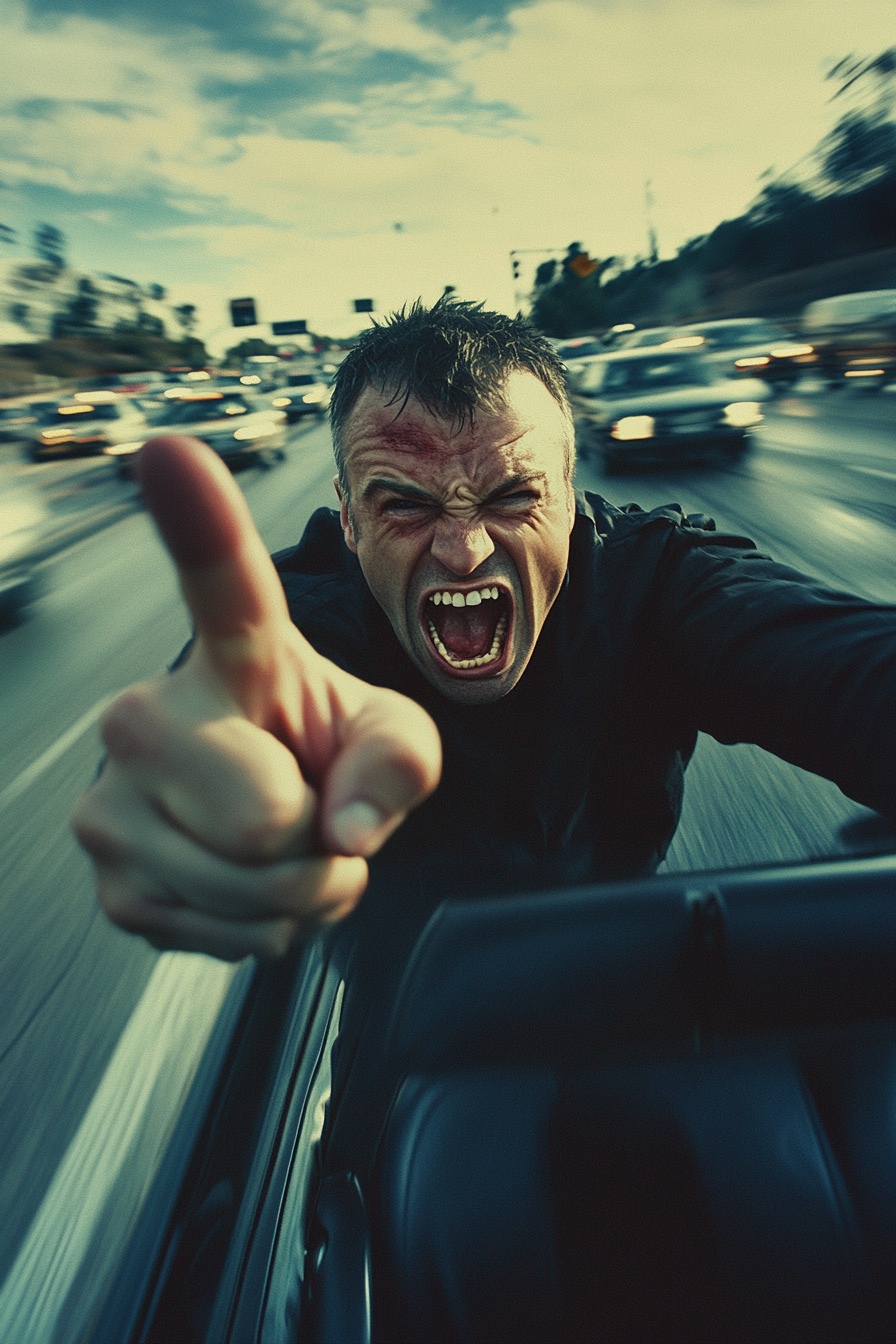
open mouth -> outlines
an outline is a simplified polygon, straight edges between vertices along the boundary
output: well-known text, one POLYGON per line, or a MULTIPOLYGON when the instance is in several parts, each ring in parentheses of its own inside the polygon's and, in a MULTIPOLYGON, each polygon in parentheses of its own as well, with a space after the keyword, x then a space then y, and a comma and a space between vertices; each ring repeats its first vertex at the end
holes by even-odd
POLYGON ((430 593, 424 602, 422 618, 439 661, 455 672, 496 672, 505 661, 511 620, 512 602, 508 591, 493 585, 466 590, 446 588, 430 593))

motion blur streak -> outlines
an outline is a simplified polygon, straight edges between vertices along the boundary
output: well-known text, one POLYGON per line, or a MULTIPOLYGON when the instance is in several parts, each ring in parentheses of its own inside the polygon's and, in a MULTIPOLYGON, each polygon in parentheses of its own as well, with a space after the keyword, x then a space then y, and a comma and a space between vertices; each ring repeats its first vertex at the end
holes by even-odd
POLYGON ((234 966, 196 955, 163 953, 109 1063, 99 1087, 40 1206, 0 1294, 0 1339, 18 1344, 63 1344, 80 1338, 160 1160, 235 971, 234 966))
POLYGON ((110 694, 102 698, 84 714, 48 748, 26 768, 5 788, 0 793, 0 812, 23 793, 53 764, 97 721, 114 697, 110 694))

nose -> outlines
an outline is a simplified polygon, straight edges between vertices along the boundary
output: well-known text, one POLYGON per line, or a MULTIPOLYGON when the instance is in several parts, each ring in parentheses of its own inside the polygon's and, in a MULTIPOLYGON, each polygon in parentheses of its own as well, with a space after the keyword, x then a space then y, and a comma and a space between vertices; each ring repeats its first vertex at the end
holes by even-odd
POLYGON ((466 577, 471 574, 494 552, 495 547, 484 525, 470 522, 464 519, 443 516, 438 522, 431 547, 432 556, 455 574, 466 577))

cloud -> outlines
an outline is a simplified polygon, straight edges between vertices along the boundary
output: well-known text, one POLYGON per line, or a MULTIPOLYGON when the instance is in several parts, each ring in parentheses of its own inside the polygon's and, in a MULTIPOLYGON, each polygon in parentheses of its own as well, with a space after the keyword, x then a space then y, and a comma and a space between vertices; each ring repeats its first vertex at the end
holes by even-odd
POLYGON ((81 109, 124 121, 131 121, 136 115, 153 115, 151 109, 120 101, 112 102, 38 97, 20 100, 10 106, 12 114, 26 120, 57 121, 70 109, 81 109))
POLYGON ((471 33, 498 32, 509 33, 512 29, 510 15, 536 0, 432 0, 419 15, 422 23, 449 37, 457 37, 471 33))
POLYGON ((645 248, 644 183, 651 178, 662 252, 743 209, 770 162, 784 168, 811 148, 833 121, 823 70, 850 49, 873 52, 891 44, 891 0, 631 0, 213 0, 22 0, 6 25, 7 65, 2 118, 12 220, 26 234, 35 219, 54 219, 69 232, 78 263, 184 286, 194 283, 288 300, 313 322, 336 322, 357 288, 384 303, 451 284, 503 306, 513 306, 508 255, 511 248, 562 248, 576 238, 598 255, 634 253, 645 248))

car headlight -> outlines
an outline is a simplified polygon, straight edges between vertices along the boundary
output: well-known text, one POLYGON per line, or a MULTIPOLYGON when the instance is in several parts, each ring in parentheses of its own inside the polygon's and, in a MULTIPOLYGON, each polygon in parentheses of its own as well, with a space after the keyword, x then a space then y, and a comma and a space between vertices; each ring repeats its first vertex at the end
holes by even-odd
POLYGON ((139 441, 129 442, 107 445, 103 450, 104 454, 114 456, 127 456, 135 453, 142 448, 145 441, 139 441))
POLYGON ((276 407, 280 408, 288 406, 292 404, 292 398, 283 396, 285 397, 277 397, 273 398, 271 404, 276 407))
POLYGON ((733 426, 744 427, 758 423, 763 419, 760 402, 744 401, 728 404, 724 409, 723 418, 726 423, 733 426))
POLYGON ((326 392, 319 391, 315 391, 302 396, 302 402, 309 404, 319 404, 324 398, 326 392))
POLYGON ((244 426, 233 432, 233 438, 242 441, 248 441, 269 435, 275 431, 277 427, 275 423, 271 422, 262 422, 244 426))
POLYGON ((739 358, 734 361, 737 368, 742 368, 762 367, 767 366, 770 362, 769 356, 756 356, 754 357, 745 357, 739 358))
POLYGON ((611 437, 621 440, 634 440, 650 438, 654 435, 655 422, 654 417, 645 415, 623 417, 614 423, 611 430, 611 437))
POLYGON ((809 344, 785 343, 774 346, 770 348, 770 354, 778 358, 790 358, 813 353, 814 347, 809 344))

